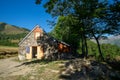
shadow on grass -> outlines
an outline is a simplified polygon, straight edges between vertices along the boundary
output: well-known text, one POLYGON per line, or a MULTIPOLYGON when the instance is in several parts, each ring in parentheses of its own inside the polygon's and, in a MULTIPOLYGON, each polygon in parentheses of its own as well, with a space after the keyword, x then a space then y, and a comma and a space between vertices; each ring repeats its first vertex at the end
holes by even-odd
POLYGON ((52 61, 53 60, 49 60, 41 59, 43 60, 35 59, 37 60, 33 60, 26 62, 25 62, 20 65, 14 67, 19 67, 23 65, 29 65, 38 63, 42 65, 45 64, 46 64, 52 61))
POLYGON ((59 78, 65 80, 87 80, 87 76, 86 76, 80 71, 75 71, 74 73, 70 73, 67 75, 60 75, 59 78))
POLYGON ((113 60, 115 61, 105 61, 107 62, 109 66, 111 66, 113 70, 118 71, 119 71, 120 74, 120 61, 113 60))

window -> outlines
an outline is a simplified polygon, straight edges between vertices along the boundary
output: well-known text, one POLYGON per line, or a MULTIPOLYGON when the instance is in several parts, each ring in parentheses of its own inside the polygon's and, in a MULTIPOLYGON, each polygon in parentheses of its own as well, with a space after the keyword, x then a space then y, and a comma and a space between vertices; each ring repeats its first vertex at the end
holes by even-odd
POLYGON ((30 47, 26 46, 26 53, 30 53, 30 47))
POLYGON ((38 39, 40 36, 40 32, 35 32, 35 39, 38 39))

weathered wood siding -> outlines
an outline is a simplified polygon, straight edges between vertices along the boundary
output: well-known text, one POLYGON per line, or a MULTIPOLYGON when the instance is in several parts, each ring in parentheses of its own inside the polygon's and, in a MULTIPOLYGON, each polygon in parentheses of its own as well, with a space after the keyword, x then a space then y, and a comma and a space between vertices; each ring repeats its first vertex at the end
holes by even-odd
POLYGON ((58 51, 62 53, 69 53, 70 51, 70 46, 64 45, 66 44, 58 43, 58 51))

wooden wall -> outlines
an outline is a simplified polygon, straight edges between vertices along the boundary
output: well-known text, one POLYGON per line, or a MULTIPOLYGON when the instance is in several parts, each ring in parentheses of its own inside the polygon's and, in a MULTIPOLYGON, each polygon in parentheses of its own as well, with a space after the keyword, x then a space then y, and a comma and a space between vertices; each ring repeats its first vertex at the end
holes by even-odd
POLYGON ((62 53, 69 53, 70 51, 70 46, 68 46, 62 43, 58 43, 58 51, 62 53))

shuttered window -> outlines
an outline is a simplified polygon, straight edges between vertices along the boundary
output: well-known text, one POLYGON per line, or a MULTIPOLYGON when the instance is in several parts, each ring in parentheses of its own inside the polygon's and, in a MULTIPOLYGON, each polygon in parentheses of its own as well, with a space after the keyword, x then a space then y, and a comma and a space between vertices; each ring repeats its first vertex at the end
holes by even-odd
POLYGON ((30 53, 30 47, 27 46, 26 49, 26 53, 30 53))

